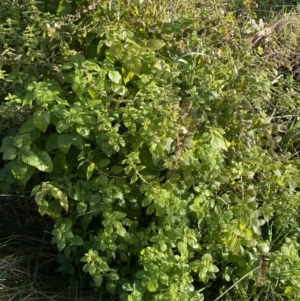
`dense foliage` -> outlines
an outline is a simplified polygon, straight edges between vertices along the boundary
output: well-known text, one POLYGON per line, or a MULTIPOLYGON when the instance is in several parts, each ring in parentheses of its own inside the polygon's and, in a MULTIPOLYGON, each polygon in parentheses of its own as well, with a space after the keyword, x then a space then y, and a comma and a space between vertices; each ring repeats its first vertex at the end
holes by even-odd
POLYGON ((263 54, 272 52, 253 42, 258 28, 250 1, 241 5, 240 14, 231 13, 229 6, 218 0, 208 4, 197 1, 93 1, 20 1, 3 1, 0 13, 1 72, 0 129, 2 159, 0 171, 0 192, 6 194, 13 191, 34 196, 40 214, 50 216, 54 221, 52 243, 57 244, 61 272, 73 275, 75 265, 82 265, 82 269, 91 276, 95 290, 99 295, 112 294, 125 301, 154 300, 208 300, 219 297, 235 282, 234 288, 224 298, 231 300, 262 300, 263 296, 271 296, 276 300, 299 300, 300 271, 299 246, 299 177, 297 105, 294 91, 287 91, 287 100, 278 105, 278 99, 284 96, 280 79, 278 61, 265 59, 263 54), (295 116, 288 131, 284 127, 286 114, 295 116))

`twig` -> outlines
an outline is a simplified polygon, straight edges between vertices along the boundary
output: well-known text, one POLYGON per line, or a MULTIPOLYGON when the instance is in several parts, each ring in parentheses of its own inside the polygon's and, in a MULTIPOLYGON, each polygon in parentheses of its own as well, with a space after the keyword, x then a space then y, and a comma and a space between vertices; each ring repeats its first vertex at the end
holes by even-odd
POLYGON ((246 274, 231 286, 223 293, 217 298, 213 301, 216 301, 220 299, 231 290, 239 283, 244 279, 250 274, 254 272, 260 268, 258 267, 255 268, 246 274))

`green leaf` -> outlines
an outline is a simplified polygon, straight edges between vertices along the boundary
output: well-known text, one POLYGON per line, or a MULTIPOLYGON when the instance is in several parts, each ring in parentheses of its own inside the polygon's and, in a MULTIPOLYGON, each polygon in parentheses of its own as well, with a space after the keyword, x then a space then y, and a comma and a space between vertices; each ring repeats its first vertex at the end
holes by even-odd
POLYGON ((137 174, 133 174, 132 178, 131 176, 130 184, 131 184, 135 183, 138 179, 138 175, 137 174))
POLYGON ((84 62, 85 60, 85 56, 81 54, 75 53, 77 54, 72 55, 69 60, 70 60, 70 62, 79 64, 84 62))
POLYGON ((32 131, 36 129, 37 128, 34 123, 32 117, 31 117, 27 119, 21 126, 18 131, 18 134, 24 134, 32 131))
POLYGON ((109 267, 106 262, 103 261, 99 263, 98 266, 101 271, 104 272, 109 270, 109 267))
POLYGON ((97 274, 93 276, 93 280, 96 287, 100 287, 102 283, 103 279, 103 278, 101 274, 97 274))
POLYGON ((139 57, 133 56, 135 57, 127 57, 124 61, 124 65, 128 71, 132 72, 136 74, 140 74, 142 66, 142 63, 139 57))
POLYGON ((151 199, 147 197, 143 199, 142 202, 142 206, 145 207, 150 205, 151 203, 151 199))
POLYGON ((61 0, 59 3, 57 10, 57 12, 56 12, 58 16, 63 16, 67 15, 71 12, 72 8, 72 5, 68 2, 65 0, 61 0))
POLYGON ((129 292, 134 290, 134 288, 132 284, 128 282, 126 284, 125 282, 122 286, 122 288, 124 291, 128 291, 129 292))
POLYGON ((35 200, 37 203, 41 201, 44 197, 44 192, 42 191, 38 191, 35 195, 35 200))
POLYGON ((81 201, 81 203, 80 201, 76 207, 76 210, 79 215, 84 214, 86 212, 87 208, 87 204, 83 201, 81 201))
POLYGON ((101 201, 101 195, 98 193, 97 193, 93 195, 92 196, 89 201, 89 203, 91 206, 95 206, 97 204, 101 201))
POLYGON ((62 208, 63 207, 67 212, 68 210, 68 199, 66 194, 64 193, 59 189, 55 187, 54 186, 51 190, 51 193, 54 198, 58 200, 59 200, 59 202, 62 208))
POLYGON ((12 173, 15 179, 20 180, 23 185, 25 185, 34 173, 35 169, 34 167, 28 165, 23 163, 18 156, 13 162, 12 160, 11 167, 12 173))
POLYGON ((154 204, 151 204, 151 205, 147 207, 146 214, 146 215, 150 215, 155 211, 155 207, 154 204))
POLYGON ((71 230, 68 230, 64 232, 64 237, 68 239, 72 239, 74 236, 71 230))
POLYGON ((93 172, 95 168, 95 162, 94 164, 93 162, 89 164, 87 170, 87 180, 91 180, 90 179, 92 176, 93 172))
POLYGON ((157 291, 158 287, 158 285, 157 281, 152 281, 148 283, 147 287, 150 292, 154 292, 157 291))
POLYGON ((187 252, 187 247, 186 243, 182 242, 179 242, 178 245, 178 250, 181 254, 185 254, 186 250, 187 252))
POLYGON ((3 156, 3 160, 14 160, 16 158, 17 154, 17 152, 15 148, 8 148, 4 151, 3 156))
POLYGON ((126 293, 121 293, 123 294, 119 294, 121 295, 119 296, 122 301, 128 301, 128 299, 130 296, 126 293))
POLYGON ((214 147, 216 149, 220 149, 227 150, 227 147, 225 142, 224 139, 220 138, 216 136, 212 136, 211 143, 212 147, 214 147))
POLYGON ((99 65, 95 62, 91 60, 87 60, 84 62, 84 66, 87 70, 91 71, 95 71, 99 72, 100 70, 100 69, 99 65))
POLYGON ((38 210, 42 217, 43 216, 47 214, 48 206, 49 206, 47 201, 43 199, 44 200, 39 200, 41 201, 37 202, 38 208, 38 210))
POLYGON ((261 251, 265 253, 269 253, 270 249, 270 246, 268 242, 259 242, 258 246, 261 251))
POLYGON ((97 54, 99 54, 100 50, 101 52, 102 47, 104 44, 104 40, 100 40, 97 46, 97 54))
POLYGON ((123 44, 119 43, 115 44, 114 44, 110 47, 110 51, 109 49, 111 55, 117 59, 121 59, 123 56, 124 52, 123 48, 123 44))
POLYGON ((119 84, 121 81, 121 76, 119 72, 114 70, 115 71, 109 71, 108 75, 110 80, 114 83, 119 84))
POLYGON ((58 144, 57 140, 59 135, 58 133, 54 133, 49 136, 48 137, 45 145, 45 149, 48 153, 49 152, 58 148, 58 144))
POLYGON ((119 174, 123 171, 123 167, 122 167, 118 165, 114 165, 116 166, 112 166, 111 170, 110 168, 110 173, 115 174, 119 174))
POLYGON ((66 246, 66 242, 64 238, 62 238, 58 240, 57 241, 58 250, 61 252, 65 247, 66 246))
POLYGON ((82 150, 83 148, 83 144, 84 138, 78 134, 74 134, 70 137, 72 137, 72 145, 76 147, 78 149, 82 150))
POLYGON ((157 39, 151 39, 146 42, 146 47, 152 50, 158 50, 165 46, 165 42, 162 41, 157 39))
POLYGON ((125 85, 135 76, 135 73, 127 71, 127 70, 123 68, 122 70, 123 76, 123 81, 125 85))
POLYGON ((103 168, 109 165, 111 161, 107 158, 103 158, 105 159, 101 159, 98 164, 99 167, 102 168, 103 168))
POLYGON ((15 147, 14 144, 14 138, 12 137, 5 137, 2 141, 2 146, 1 144, 0 152, 4 152, 6 149, 15 147))
POLYGON ((90 133, 90 129, 84 126, 78 126, 76 129, 77 133, 86 138, 88 137, 90 133))
POLYGON ((106 289, 110 294, 114 294, 116 290, 116 285, 114 281, 107 281, 106 284, 106 289))
POLYGON ((57 137, 57 145, 60 150, 65 154, 67 154, 69 150, 72 143, 72 137, 70 135, 66 134, 62 134, 58 136, 57 137))
POLYGON ((83 240, 80 236, 76 235, 72 238, 71 239, 71 244, 74 245, 78 246, 82 246, 84 242, 83 241, 83 240))
POLYGON ((65 231, 69 231, 72 227, 73 226, 73 222, 71 218, 65 218, 63 221, 64 229, 65 231))
POLYGON ((21 158, 23 162, 27 164, 35 167, 39 165, 39 160, 36 154, 29 150, 24 150, 22 153, 21 158))
POLYGON ((127 214, 123 212, 118 211, 114 211, 113 214, 112 213, 114 219, 117 220, 121 220, 125 218, 127 214))
POLYGON ((48 201, 48 205, 47 214, 48 216, 55 220, 59 219, 61 217, 61 213, 62 209, 60 205, 55 201, 48 201))
POLYGON ((13 138, 13 143, 14 147, 21 149, 21 148, 25 147, 29 147, 31 144, 31 139, 30 135, 26 133, 27 134, 18 135, 13 138))
POLYGON ((53 171, 53 163, 51 158, 46 151, 42 151, 38 153, 39 165, 35 167, 41 171, 46 172, 48 172, 49 173, 53 171))
POLYGON ((46 131, 48 126, 50 122, 50 116, 49 112, 45 111, 38 111, 33 114, 33 121, 36 127, 40 130, 44 132, 46 131))

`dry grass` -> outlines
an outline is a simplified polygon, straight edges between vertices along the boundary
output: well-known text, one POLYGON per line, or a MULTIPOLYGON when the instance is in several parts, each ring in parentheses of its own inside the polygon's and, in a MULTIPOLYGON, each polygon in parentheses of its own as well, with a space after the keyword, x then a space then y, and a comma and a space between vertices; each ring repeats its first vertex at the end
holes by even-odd
POLYGON ((64 276, 55 271, 60 265, 57 259, 57 250, 56 246, 50 243, 51 239, 50 233, 46 231, 48 220, 41 218, 35 206, 30 206, 23 201, 8 197, 4 200, 0 197, 0 211, 2 218, 0 225, 0 300, 13 301, 40 301, 57 300, 62 301, 66 300, 87 301, 97 300, 94 293, 89 287, 89 283, 85 283, 85 280, 80 273, 80 268, 76 272, 74 276, 64 276))

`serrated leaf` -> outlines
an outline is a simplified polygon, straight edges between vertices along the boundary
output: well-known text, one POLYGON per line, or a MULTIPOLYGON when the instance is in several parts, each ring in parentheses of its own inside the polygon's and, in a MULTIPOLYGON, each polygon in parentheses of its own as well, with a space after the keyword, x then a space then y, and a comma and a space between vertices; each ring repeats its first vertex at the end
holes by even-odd
POLYGON ((70 148, 72 141, 72 137, 70 135, 66 134, 62 134, 58 136, 57 137, 57 145, 60 150, 65 154, 67 154, 70 148))
POLYGON ((27 134, 24 134, 18 135, 13 138, 13 143, 14 147, 21 149, 21 148, 25 147, 29 147, 31 143, 31 139, 30 135, 26 133, 27 134))
POLYGON ((140 74, 141 69, 142 67, 142 63, 140 58, 135 56, 133 57, 127 57, 124 61, 124 65, 128 71, 132 72, 136 74, 140 74))
POLYGON ((212 147, 216 149, 220 149, 227 150, 227 147, 224 139, 220 138, 216 136, 212 136, 211 143, 212 147))
POLYGON ((158 50, 165 46, 165 42, 161 41, 163 40, 153 39, 151 39, 146 42, 146 47, 152 50, 158 50))
POLYGON ((46 131, 48 126, 50 122, 50 116, 49 112, 45 111, 38 111, 33 114, 33 121, 36 127, 40 130, 44 132, 46 131))
POLYGON ((123 44, 119 43, 115 44, 114 44, 110 47, 110 51, 109 49, 111 55, 117 59, 121 59, 123 56, 124 51, 123 50, 123 44))
POLYGON ((21 126, 18 131, 18 134, 22 134, 30 132, 36 129, 37 128, 34 123, 32 117, 31 117, 27 119, 21 126))
POLYGON ((46 172, 48 172, 49 173, 53 171, 53 163, 51 158, 46 151, 42 151, 38 153, 39 165, 35 167, 41 171, 46 172))
POLYGON ((95 71, 99 72, 100 70, 100 69, 99 65, 91 60, 87 60, 84 62, 84 66, 87 70, 91 71, 95 71))
POLYGON ((5 150, 9 148, 13 148, 14 146, 14 138, 12 137, 5 137, 2 141, 2 146, 1 144, 0 152, 4 152, 5 150))
POLYGON ((34 152, 29 149, 23 149, 22 151, 21 158, 23 162, 31 166, 35 167, 39 166, 40 162, 38 157, 34 152))
POLYGON ((20 180, 23 185, 25 185, 34 173, 35 168, 26 164, 25 165, 19 157, 16 158, 16 159, 11 162, 11 170, 13 175, 15 179, 20 180))
POLYGON ((119 72, 114 70, 115 71, 109 71, 108 75, 110 80, 115 83, 118 84, 121 82, 121 76, 119 72))
POLYGON ((17 154, 16 149, 14 148, 8 148, 4 151, 3 156, 3 160, 14 160, 16 158, 17 154))

